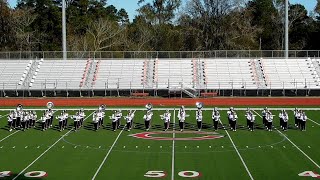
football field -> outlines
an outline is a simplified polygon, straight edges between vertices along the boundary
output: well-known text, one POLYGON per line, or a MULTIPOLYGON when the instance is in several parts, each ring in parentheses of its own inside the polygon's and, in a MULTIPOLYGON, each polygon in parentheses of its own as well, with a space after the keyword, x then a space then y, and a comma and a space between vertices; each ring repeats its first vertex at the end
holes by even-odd
MULTIPOLYGON (((275 116, 273 124, 274 128, 272 132, 266 131, 262 125, 261 108, 251 107, 256 114, 256 127, 254 132, 249 131, 246 125, 245 108, 235 108, 238 115, 238 128, 236 132, 231 131, 228 126, 226 107, 220 110, 222 124, 219 124, 219 129, 215 132, 212 127, 212 108, 204 108, 203 113, 203 127, 201 132, 197 131, 195 113, 195 108, 187 108, 186 113, 187 114, 185 131, 180 132, 177 115, 179 107, 170 107, 171 119, 170 129, 165 132, 163 122, 160 118, 167 108, 153 108, 153 115, 150 132, 145 130, 143 116, 145 112, 145 108, 135 108, 134 127, 130 132, 123 126, 126 121, 122 118, 122 125, 115 133, 111 129, 111 109, 106 109, 105 126, 96 132, 93 130, 92 119, 93 109, 85 108, 86 115, 83 127, 75 133, 72 129, 72 122, 69 118, 69 128, 61 132, 58 131, 58 121, 54 119, 54 127, 42 132, 38 122, 36 127, 25 131, 14 130, 9 133, 7 123, 8 110, 0 110, 0 179, 32 179, 36 178, 51 179, 87 179, 130 180, 163 179, 168 180, 199 179, 207 180, 222 179, 305 179, 320 178, 320 118, 320 109, 304 108, 309 119, 307 123, 307 131, 300 131, 294 125, 293 108, 288 108, 289 120, 289 131, 280 131, 278 114, 281 108, 269 108, 275 116)), ((121 109, 124 117, 127 113, 127 108, 115 108, 121 109)), ((77 109, 68 109, 69 114, 73 115, 77 109)), ((38 110, 37 113, 39 118, 42 111, 38 110)), ((59 109, 55 115, 61 114, 59 109)))

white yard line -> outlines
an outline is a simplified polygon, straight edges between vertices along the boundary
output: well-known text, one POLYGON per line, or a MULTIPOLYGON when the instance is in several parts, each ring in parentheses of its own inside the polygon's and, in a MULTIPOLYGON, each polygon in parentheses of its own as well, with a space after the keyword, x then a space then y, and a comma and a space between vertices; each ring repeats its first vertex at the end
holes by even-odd
POLYGON ((309 118, 307 119, 314 123, 320 126, 320 124, 313 120, 309 118))
POLYGON ((172 126, 173 130, 173 134, 172 149, 172 162, 171 166, 172 166, 171 172, 172 172, 171 180, 174 180, 174 173, 175 161, 174 163, 175 157, 175 109, 174 109, 173 124, 173 128, 172 126))
MULTIPOLYGON (((306 157, 316 166, 320 169, 320 166, 310 157, 302 150, 294 143, 290 140, 287 136, 277 129, 277 132, 281 134, 283 136, 295 147, 306 157)), ((263 117, 258 113, 255 111, 254 111, 261 119, 263 117)))
MULTIPOLYGON (((22 174, 30 167, 36 162, 44 155, 53 147, 62 139, 69 134, 72 130, 72 129, 70 130, 66 133, 54 143, 41 154, 33 161, 25 168, 17 175, 12 179, 14 180, 16 179, 22 174)), ((90 117, 94 112, 92 112, 88 117, 84 119, 84 121, 90 117)))
MULTIPOLYGON (((249 176, 251 180, 255 180, 254 179, 250 171, 249 170, 249 169, 246 164, 244 160, 239 152, 232 139, 228 132, 229 131, 225 129, 225 131, 227 134, 231 142, 239 157, 249 176)), ((222 120, 219 120, 222 125, 224 124, 220 121, 222 120)))
POLYGON ((104 158, 97 170, 92 178, 92 180, 94 180, 98 174, 105 162, 110 154, 112 150, 119 138, 125 128, 125 125, 118 135, 111 147, 104 158))
POLYGON ((4 114, 6 115, 1 115, 0 118, 0 120, 4 117, 8 116, 10 114, 4 114))
POLYGON ((13 135, 20 131, 21 130, 18 130, 12 133, 0 140, 0 142, 1 142, 13 135))

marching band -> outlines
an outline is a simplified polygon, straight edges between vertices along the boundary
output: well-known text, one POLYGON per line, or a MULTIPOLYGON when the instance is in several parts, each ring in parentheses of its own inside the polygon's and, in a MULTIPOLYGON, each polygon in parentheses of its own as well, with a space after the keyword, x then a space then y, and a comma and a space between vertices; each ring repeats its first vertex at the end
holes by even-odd
MULTIPOLYGON (((37 115, 35 111, 28 110, 24 110, 23 105, 19 104, 16 109, 10 111, 7 117, 8 125, 8 130, 11 131, 16 129, 24 131, 36 126, 37 119, 37 115)), ((262 119, 262 123, 267 131, 271 131, 275 129, 274 120, 274 116, 269 108, 265 107, 260 115, 255 111, 248 108, 245 114, 247 128, 251 131, 254 131, 256 115, 260 116, 262 119)), ((128 110, 127 116, 123 116, 121 110, 115 110, 113 114, 109 117, 111 121, 112 129, 115 132, 121 125, 121 118, 123 117, 125 121, 124 129, 130 131, 133 127, 133 123, 136 111, 128 110)), ((53 109, 54 105, 51 101, 46 104, 48 109, 44 110, 42 115, 39 119, 40 127, 41 131, 45 131, 53 126, 53 119, 55 111, 53 109)), ((106 108, 106 105, 100 105, 96 111, 94 111, 92 118, 93 129, 96 131, 103 126, 106 108)), ((306 131, 306 122, 308 118, 305 112, 300 109, 296 108, 293 110, 294 120, 294 126, 302 131, 306 131)), ((86 115, 84 109, 79 109, 74 115, 70 116, 73 120, 73 130, 78 131, 83 125, 86 115)), ((231 106, 227 112, 227 118, 231 131, 236 131, 238 126, 237 124, 238 116, 234 108, 231 106)), ((68 124, 69 113, 65 110, 61 110, 60 114, 56 116, 58 123, 58 130, 61 132, 67 128, 68 124)), ((195 112, 195 119, 197 126, 197 131, 201 131, 203 126, 203 120, 207 117, 202 114, 203 103, 196 103, 197 110, 195 112)), ((153 107, 151 103, 145 104, 146 113, 143 117, 146 131, 149 131, 151 127, 151 123, 153 115, 152 109, 153 107)), ((284 109, 279 112, 279 126, 282 131, 287 131, 289 127, 289 116, 287 111, 284 109)), ((178 111, 177 117, 179 121, 179 125, 180 131, 184 131, 185 127, 186 118, 190 116, 186 114, 185 106, 181 106, 178 111)), ((212 111, 213 131, 217 131, 219 122, 220 122, 223 128, 224 126, 222 122, 220 112, 216 106, 212 111)), ((160 119, 163 120, 164 128, 164 132, 170 129, 171 114, 169 110, 166 110, 166 112, 160 115, 160 119)))

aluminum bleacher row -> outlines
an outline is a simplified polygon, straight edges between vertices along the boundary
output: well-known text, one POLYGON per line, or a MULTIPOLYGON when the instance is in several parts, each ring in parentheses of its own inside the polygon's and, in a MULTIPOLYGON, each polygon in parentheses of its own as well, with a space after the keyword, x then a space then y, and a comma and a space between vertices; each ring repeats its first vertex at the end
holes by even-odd
POLYGON ((319 89, 320 77, 320 62, 317 60, 307 58, 303 59, 201 59, 105 59, 101 60, 87 59, 76 60, 72 59, 64 60, 52 59, 30 60, 0 60, 0 89, 7 90, 25 89, 30 90, 55 89, 57 90, 72 89, 78 90, 85 89, 101 90, 108 89, 199 89, 288 89, 319 89))

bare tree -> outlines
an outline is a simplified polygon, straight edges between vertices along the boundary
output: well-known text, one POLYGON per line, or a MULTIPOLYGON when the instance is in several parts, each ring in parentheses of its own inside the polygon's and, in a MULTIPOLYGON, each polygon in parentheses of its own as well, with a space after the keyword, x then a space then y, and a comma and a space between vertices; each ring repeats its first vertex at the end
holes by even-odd
POLYGON ((17 41, 16 43, 20 46, 20 50, 26 50, 31 51, 34 44, 35 44, 39 43, 39 39, 35 37, 36 31, 32 30, 30 26, 33 23, 37 16, 34 14, 32 9, 22 8, 24 9, 18 9, 13 12, 13 17, 14 29, 13 27, 16 37, 17 41))
POLYGON ((91 23, 90 24, 87 30, 86 38, 85 39, 85 43, 89 43, 87 47, 91 50, 96 51, 107 50, 112 48, 123 44, 125 39, 125 31, 126 27, 124 26, 120 26, 115 22, 113 22, 107 19, 100 19, 96 21, 91 23))

